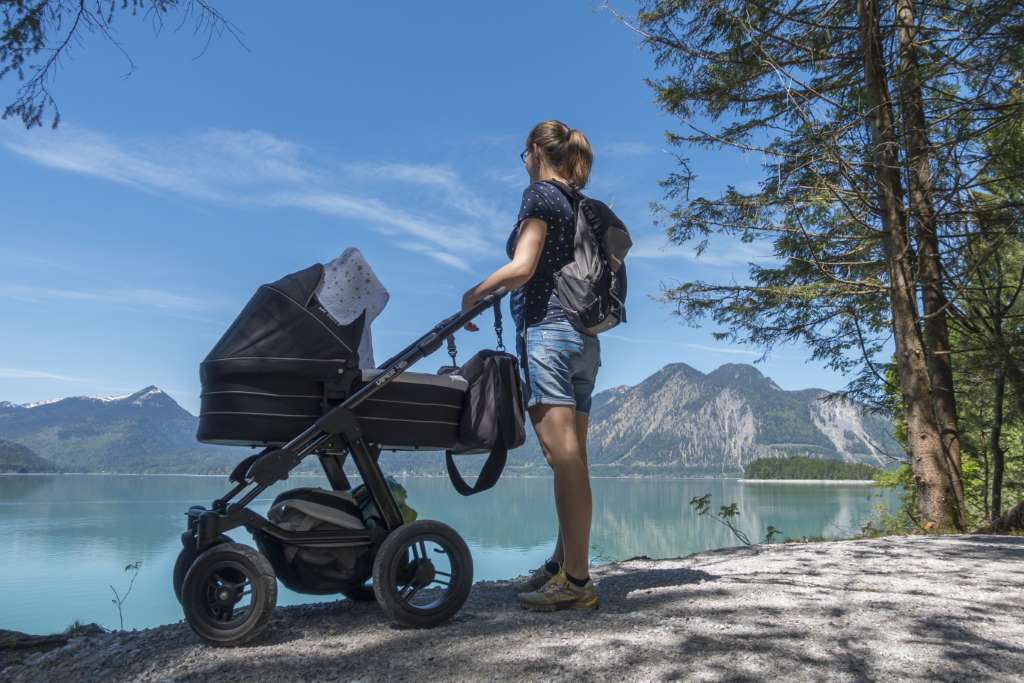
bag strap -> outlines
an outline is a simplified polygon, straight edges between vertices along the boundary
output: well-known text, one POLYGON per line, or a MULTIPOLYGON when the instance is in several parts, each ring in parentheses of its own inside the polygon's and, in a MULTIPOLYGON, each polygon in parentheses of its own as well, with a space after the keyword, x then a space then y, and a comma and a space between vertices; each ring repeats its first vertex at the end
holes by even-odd
POLYGON ((452 484, 458 493, 464 496, 472 495, 490 489, 496 484, 502 473, 507 459, 507 448, 503 442, 492 449, 480 472, 474 485, 470 487, 459 472, 452 456, 452 451, 446 450, 446 465, 448 474, 452 484))
POLYGON ((497 341, 496 350, 503 352, 505 351, 503 340, 502 313, 501 306, 501 299, 499 298, 493 303, 494 321, 494 325, 497 341))
MULTIPOLYGON (((500 437, 488 456, 473 486, 469 485, 462 476, 455 464, 451 450, 446 450, 446 467, 451 483, 458 493, 464 496, 472 495, 492 488, 497 482, 504 470, 507 460, 508 449, 507 444, 511 441, 514 430, 514 416, 511 409, 504 400, 498 400, 497 408, 500 437)), ((504 373, 498 373, 502 383, 501 395, 505 395, 508 389, 504 373)))

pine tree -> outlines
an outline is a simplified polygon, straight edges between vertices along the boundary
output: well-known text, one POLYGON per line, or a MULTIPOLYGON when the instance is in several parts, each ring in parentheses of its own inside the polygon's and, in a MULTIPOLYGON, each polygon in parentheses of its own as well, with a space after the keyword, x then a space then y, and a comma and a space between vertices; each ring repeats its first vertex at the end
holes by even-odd
POLYGON ((992 126, 1024 117, 1024 108, 1008 96, 1020 75, 1023 8, 1005 0, 955 5, 859 0, 855 3, 650 0, 631 23, 654 55, 658 76, 649 80, 660 106, 680 120, 686 131, 667 133, 670 144, 738 149, 762 155, 766 174, 757 192, 741 192, 730 186, 719 198, 689 197, 694 172, 681 154, 679 170, 665 179, 666 203, 656 208, 672 242, 697 241, 698 255, 715 234, 769 242, 782 267, 750 266, 750 284, 685 282, 662 295, 691 324, 709 316, 726 329, 714 335, 766 348, 801 340, 833 370, 857 373, 847 388, 828 397, 849 396, 884 411, 889 339, 896 345, 895 365, 922 523, 928 529, 964 529, 959 431, 949 334, 950 302, 968 278, 957 250, 978 228, 970 211, 977 174, 989 166, 983 137, 992 126))

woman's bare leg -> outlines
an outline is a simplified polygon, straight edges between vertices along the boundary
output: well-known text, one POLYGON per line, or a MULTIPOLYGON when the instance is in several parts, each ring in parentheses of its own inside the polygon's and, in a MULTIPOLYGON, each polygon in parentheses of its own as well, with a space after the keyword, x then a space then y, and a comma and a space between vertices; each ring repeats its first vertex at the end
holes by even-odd
MULTIPOLYGON (((584 466, 588 466, 587 452, 588 414, 576 412, 575 417, 576 431, 578 443, 584 466)), ((556 545, 551 559, 559 564, 563 564, 564 560, 564 553, 563 542, 561 534, 561 528, 559 527, 558 535, 556 541, 556 545)))
POLYGON ((564 566, 566 573, 581 579, 589 575, 589 565, 588 556, 592 506, 588 472, 577 434, 576 412, 573 406, 534 405, 529 410, 532 422, 545 455, 554 473, 554 487, 556 507, 560 526, 559 534, 563 541, 564 566))

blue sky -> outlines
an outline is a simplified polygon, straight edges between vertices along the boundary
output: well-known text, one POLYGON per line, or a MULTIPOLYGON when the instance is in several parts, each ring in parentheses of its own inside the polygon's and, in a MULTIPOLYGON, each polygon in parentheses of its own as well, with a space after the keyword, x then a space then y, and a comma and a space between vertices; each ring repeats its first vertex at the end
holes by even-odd
MULTIPOLYGON (((596 157, 589 193, 610 203, 634 234, 627 324, 602 336, 603 362, 597 388, 636 383, 668 363, 682 361, 707 373, 726 362, 752 362, 762 351, 713 341, 714 323, 690 329, 652 296, 679 278, 745 282, 748 261, 770 262, 769 246, 718 240, 698 259, 691 247, 667 247, 647 205, 663 196, 657 183, 675 168, 662 133, 679 125, 657 109, 644 78, 652 75, 653 63, 635 35, 593 1, 492 3, 292 3, 235 2, 215 2, 241 31, 245 49, 227 35, 213 41, 201 56, 204 41, 170 20, 158 36, 148 20, 122 15, 115 22, 116 35, 136 65, 130 78, 121 52, 98 35, 89 35, 64 64, 53 87, 64 118, 60 128, 27 131, 10 119, 0 126, 0 400, 27 402, 60 396, 127 393, 156 383, 194 413, 198 406, 198 365, 258 285, 358 246, 392 295, 374 329, 375 351, 381 360, 456 310, 463 292, 505 261, 504 245, 527 180, 518 156, 532 124, 557 117, 589 135, 596 157)), ((718 151, 691 150, 697 193, 716 195, 728 182, 749 190, 761 177, 759 157, 718 151)), ((756 366, 785 389, 842 387, 846 379, 810 361, 805 347, 787 345, 756 366)), ((482 332, 458 336, 463 358, 494 341, 485 320, 482 332)), ((414 368, 431 372, 448 359, 441 351, 414 368)), ((3 103, 10 101, 17 81, 0 81, 3 103)))

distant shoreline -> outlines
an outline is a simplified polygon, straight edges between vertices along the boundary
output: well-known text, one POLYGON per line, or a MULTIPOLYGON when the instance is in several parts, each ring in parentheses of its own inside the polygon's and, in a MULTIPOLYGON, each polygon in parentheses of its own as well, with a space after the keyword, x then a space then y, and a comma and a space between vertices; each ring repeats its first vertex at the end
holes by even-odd
POLYGON ((858 485, 873 486, 880 485, 875 480, 840 480, 796 479, 746 479, 740 478, 739 481, 743 483, 761 484, 768 483, 809 484, 848 485, 858 485))

